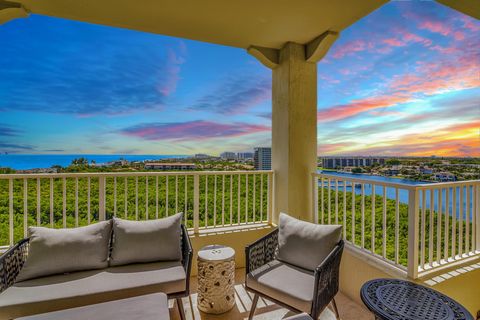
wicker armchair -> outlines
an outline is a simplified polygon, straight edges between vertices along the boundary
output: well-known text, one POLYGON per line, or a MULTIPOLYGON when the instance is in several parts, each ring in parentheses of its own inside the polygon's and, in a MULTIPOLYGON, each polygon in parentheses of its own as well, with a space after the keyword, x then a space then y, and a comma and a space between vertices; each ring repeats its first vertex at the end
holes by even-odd
MULTIPOLYGON (((29 239, 27 238, 20 241, 3 254, 0 257, 0 293, 7 289, 14 284, 15 280, 24 264, 27 258, 29 245, 29 239)), ((185 319, 185 315, 181 298, 189 296, 189 285, 193 251, 186 227, 182 225, 181 243, 182 249, 182 264, 186 274, 186 279, 185 290, 183 291, 168 294, 168 299, 176 299, 177 305, 180 313, 181 319, 185 319)))
MULTIPOLYGON (((313 319, 317 319, 323 310, 324 310, 331 302, 336 316, 339 320, 338 310, 334 298, 339 289, 339 270, 341 258, 344 246, 343 240, 341 240, 327 257, 314 271, 312 276, 313 286, 313 294, 310 310, 301 310, 292 306, 287 301, 282 301, 277 297, 265 294, 251 287, 248 281, 246 280, 246 289, 254 294, 254 297, 249 317, 250 320, 253 317, 258 299, 261 296, 295 312, 308 312, 313 319)), ((248 279, 252 272, 260 268, 265 268, 266 265, 275 261, 275 253, 278 243, 278 228, 267 235, 246 247, 246 279, 248 279)))

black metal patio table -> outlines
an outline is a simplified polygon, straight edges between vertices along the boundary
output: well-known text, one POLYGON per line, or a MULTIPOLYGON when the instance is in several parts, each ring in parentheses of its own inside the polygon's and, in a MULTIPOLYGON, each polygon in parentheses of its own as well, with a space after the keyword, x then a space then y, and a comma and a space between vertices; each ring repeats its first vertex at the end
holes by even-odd
POLYGON ((362 300, 369 310, 374 314, 376 319, 388 320, 474 320, 471 315, 461 304, 439 292, 427 287, 407 281, 395 279, 376 279, 366 282, 361 289, 361 296, 362 300))

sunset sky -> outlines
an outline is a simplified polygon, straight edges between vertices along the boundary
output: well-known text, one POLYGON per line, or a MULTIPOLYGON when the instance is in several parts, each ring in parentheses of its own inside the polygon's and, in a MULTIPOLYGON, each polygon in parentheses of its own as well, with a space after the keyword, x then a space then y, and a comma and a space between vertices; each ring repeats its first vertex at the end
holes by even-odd
MULTIPOLYGON (((217 154, 224 151, 250 151, 256 146, 269 146, 271 142, 271 73, 244 50, 128 30, 33 15, 26 19, 19 19, 0 26, 0 152, 18 153, 107 154, 187 154, 200 153, 217 154)), ((480 156, 480 22, 435 2, 423 1, 395 1, 387 4, 342 32, 339 38, 325 58, 318 65, 318 154, 444 156, 480 156)))

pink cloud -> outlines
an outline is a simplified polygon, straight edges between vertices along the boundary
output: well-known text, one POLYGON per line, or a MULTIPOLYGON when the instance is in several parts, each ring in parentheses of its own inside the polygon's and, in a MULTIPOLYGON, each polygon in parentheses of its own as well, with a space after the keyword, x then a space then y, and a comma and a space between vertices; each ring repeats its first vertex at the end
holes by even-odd
MULTIPOLYGON (((168 96, 175 92, 180 76, 181 66, 184 62, 184 58, 177 54, 173 49, 169 48, 167 52, 166 66, 164 72, 161 76, 161 80, 159 86, 158 84, 157 90, 164 96, 168 96)), ((184 45, 180 47, 180 52, 185 52, 184 45)))
POLYGON ((406 43, 394 38, 386 38, 388 39, 384 39, 383 42, 391 46, 399 47, 407 45, 406 44, 406 43))
POLYGON ((145 123, 125 128, 119 131, 122 135, 140 138, 147 140, 174 140, 179 141, 206 140, 216 138, 228 138, 242 136, 262 132, 270 131, 270 127, 262 125, 249 124, 245 123, 231 123, 227 124, 210 121, 197 120, 195 121, 172 123, 145 123))
POLYGON ((356 40, 345 43, 341 46, 337 47, 334 48, 332 56, 337 59, 354 53, 363 51, 367 49, 367 44, 365 41, 361 40, 356 40))
POLYGON ((430 20, 426 20, 422 22, 417 26, 421 29, 425 29, 431 31, 431 32, 440 34, 444 36, 446 36, 452 33, 452 30, 447 26, 441 22, 440 21, 430 20))

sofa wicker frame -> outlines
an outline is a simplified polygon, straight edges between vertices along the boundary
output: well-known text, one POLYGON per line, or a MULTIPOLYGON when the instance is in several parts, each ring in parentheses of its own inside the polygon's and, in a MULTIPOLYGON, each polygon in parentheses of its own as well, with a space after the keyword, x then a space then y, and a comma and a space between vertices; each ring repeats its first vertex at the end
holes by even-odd
MULTIPOLYGON (((29 237, 21 240, 0 256, 0 293, 2 292, 14 284, 15 280, 24 264, 28 256, 29 242, 29 237)), ((182 320, 186 318, 181 298, 189 296, 190 279, 193 251, 186 227, 182 224, 181 240, 182 256, 182 264, 186 274, 186 283, 185 290, 183 291, 168 294, 168 299, 175 299, 179 310, 180 316, 182 320)))
MULTIPOLYGON (((336 318, 339 319, 339 315, 335 300, 334 298, 339 289, 339 271, 341 259, 344 247, 344 242, 342 239, 334 248, 327 257, 314 271, 314 287, 312 305, 309 315, 314 319, 318 319, 318 317, 327 306, 332 303, 336 318)), ((275 253, 278 243, 278 228, 245 248, 246 256, 246 276, 252 271, 274 260, 275 258, 275 253)), ((303 312, 285 303, 249 287, 246 281, 246 290, 254 294, 252 305, 250 312, 249 319, 253 318, 258 300, 260 296, 265 298, 273 302, 294 312, 303 312)))

